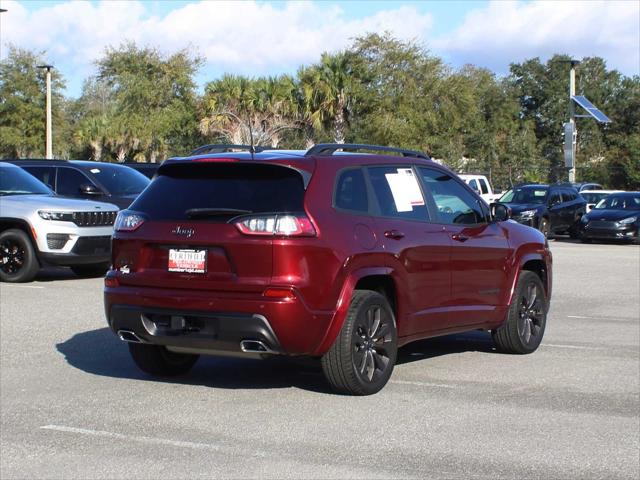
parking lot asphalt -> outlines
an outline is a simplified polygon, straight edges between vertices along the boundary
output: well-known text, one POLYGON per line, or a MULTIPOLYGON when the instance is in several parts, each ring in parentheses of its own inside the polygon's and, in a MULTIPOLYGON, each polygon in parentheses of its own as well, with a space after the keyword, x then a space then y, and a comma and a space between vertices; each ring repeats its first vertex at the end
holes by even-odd
POLYGON ((538 352, 523 357, 495 353, 488 333, 476 332, 419 342, 403 348, 390 383, 377 395, 366 397, 341 396, 330 393, 317 365, 267 361, 202 358, 189 375, 170 381, 157 381, 137 371, 125 345, 109 332, 104 321, 101 278, 78 278, 65 269, 45 271, 35 283, 20 285, 0 284, 0 478, 546 478, 638 478, 640 474, 640 247, 628 245, 583 245, 564 240, 551 241, 554 258, 554 291, 545 339, 538 352))

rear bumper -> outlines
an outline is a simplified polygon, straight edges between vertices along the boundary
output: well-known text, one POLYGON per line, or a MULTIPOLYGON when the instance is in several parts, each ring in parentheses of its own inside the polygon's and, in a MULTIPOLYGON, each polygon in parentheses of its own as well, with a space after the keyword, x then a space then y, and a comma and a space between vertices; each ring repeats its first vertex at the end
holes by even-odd
POLYGON ((204 312, 147 308, 132 306, 113 305, 110 312, 109 323, 114 332, 124 331, 133 333, 144 343, 223 354, 244 353, 241 344, 242 340, 258 342, 265 347, 264 353, 284 353, 276 336, 268 321, 264 316, 256 314, 234 314, 226 312, 204 312))
POLYGON ((243 352, 240 345, 241 340, 254 340, 262 342, 274 353, 293 355, 303 355, 316 354, 318 348, 325 337, 335 312, 321 312, 309 310, 298 296, 287 300, 276 300, 265 298, 260 294, 233 294, 222 292, 175 290, 141 287, 118 286, 105 288, 105 312, 110 328, 116 333, 120 330, 131 331, 147 343, 187 349, 197 349, 203 353, 218 354, 234 354, 243 352))

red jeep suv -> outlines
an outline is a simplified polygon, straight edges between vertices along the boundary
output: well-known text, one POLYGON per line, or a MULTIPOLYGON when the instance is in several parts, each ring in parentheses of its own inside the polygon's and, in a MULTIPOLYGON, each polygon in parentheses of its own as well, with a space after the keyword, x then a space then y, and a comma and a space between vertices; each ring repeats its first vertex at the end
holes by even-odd
POLYGON ((358 395, 374 394, 385 385, 393 371, 398 347, 415 340, 476 329, 490 330, 498 350, 521 354, 535 351, 543 338, 552 284, 552 259, 545 238, 538 230, 507 220, 507 207, 493 204, 493 212, 458 176, 420 152, 368 145, 320 144, 307 151, 268 150, 224 151, 166 160, 149 186, 116 220, 112 249, 112 266, 105 279, 105 308, 109 326, 128 345, 135 364, 152 375, 176 375, 189 371, 200 354, 253 356, 276 355, 320 357, 325 377, 336 391, 358 395))

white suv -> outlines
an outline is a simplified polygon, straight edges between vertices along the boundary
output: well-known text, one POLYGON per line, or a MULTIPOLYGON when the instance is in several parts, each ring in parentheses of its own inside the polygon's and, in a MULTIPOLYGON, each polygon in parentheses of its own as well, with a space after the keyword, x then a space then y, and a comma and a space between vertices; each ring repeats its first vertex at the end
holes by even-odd
POLYGON ((113 226, 118 209, 115 205, 93 201, 69 199, 58 197, 46 186, 24 170, 12 164, 0 163, 0 280, 7 282, 27 282, 33 279, 42 265, 50 264, 71 267, 77 274, 83 274, 104 271, 108 268, 110 256, 110 244, 113 226))

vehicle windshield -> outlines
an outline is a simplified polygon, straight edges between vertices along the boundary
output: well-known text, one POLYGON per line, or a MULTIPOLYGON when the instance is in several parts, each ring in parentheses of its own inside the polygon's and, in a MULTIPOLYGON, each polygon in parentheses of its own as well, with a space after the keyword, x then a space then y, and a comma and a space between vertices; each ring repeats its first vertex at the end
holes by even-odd
POLYGON ((149 183, 149 179, 139 172, 126 166, 105 164, 102 163, 88 169, 97 179, 100 183, 106 187, 110 194, 115 195, 138 194, 144 190, 149 183))
POLYGON ((587 193, 581 192, 582 197, 586 200, 587 203, 592 204, 596 204, 609 195, 608 193, 587 193))
POLYGON ((54 194, 49 188, 30 174, 18 167, 14 168, 8 167, 2 167, 0 170, 0 196, 11 195, 25 195, 29 194, 48 195, 54 194))
POLYGON ((547 188, 543 187, 517 187, 507 192, 500 198, 499 203, 525 204, 542 204, 546 202, 547 194, 547 188))
POLYGON ((610 195, 606 198, 601 200, 594 208, 599 210, 602 209, 625 210, 640 210, 640 194, 636 195, 610 195))

